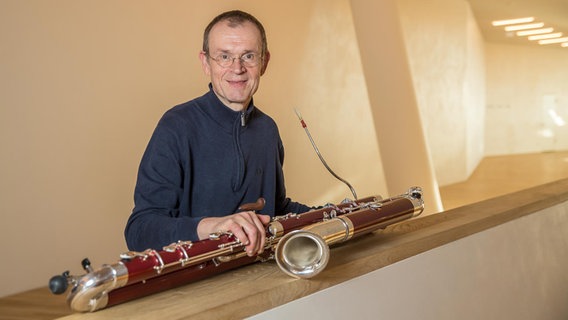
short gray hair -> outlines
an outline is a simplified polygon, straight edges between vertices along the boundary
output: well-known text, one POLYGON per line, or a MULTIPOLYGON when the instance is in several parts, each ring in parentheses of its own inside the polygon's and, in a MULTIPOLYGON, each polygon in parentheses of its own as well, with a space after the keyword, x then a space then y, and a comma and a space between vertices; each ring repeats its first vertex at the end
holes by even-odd
POLYGON ((203 46, 202 50, 207 53, 209 53, 209 35, 212 28, 217 24, 224 21, 228 21, 230 27, 235 27, 243 24, 246 22, 250 22, 254 24, 260 32, 261 38, 261 57, 264 59, 268 49, 266 33, 264 28, 260 21, 250 14, 239 10, 231 10, 223 13, 215 17, 208 25, 204 30, 203 41, 203 46))

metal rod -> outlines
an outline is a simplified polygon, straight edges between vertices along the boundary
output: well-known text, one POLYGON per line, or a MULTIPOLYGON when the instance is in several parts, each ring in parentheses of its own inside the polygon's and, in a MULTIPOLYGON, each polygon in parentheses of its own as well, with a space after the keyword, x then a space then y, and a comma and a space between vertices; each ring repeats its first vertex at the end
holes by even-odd
POLYGON ((294 109, 295 112, 299 119, 301 124, 305 131, 314 149, 320 160, 325 167, 334 177, 348 186, 355 200, 356 198, 357 200, 357 195, 354 189, 349 182, 348 182, 337 175, 328 165, 321 154, 310 133, 308 128, 301 115, 297 109, 294 109))

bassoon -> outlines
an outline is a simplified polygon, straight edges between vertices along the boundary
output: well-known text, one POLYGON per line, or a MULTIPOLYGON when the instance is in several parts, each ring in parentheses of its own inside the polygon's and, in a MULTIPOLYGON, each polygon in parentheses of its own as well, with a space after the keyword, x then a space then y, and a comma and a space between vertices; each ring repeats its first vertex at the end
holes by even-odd
MULTIPOLYGON (((258 261, 275 260, 282 271, 291 276, 299 278, 310 278, 320 273, 327 265, 330 255, 330 245, 346 241, 360 235, 366 234, 418 215, 424 210, 421 187, 412 187, 404 194, 386 199, 376 196, 358 199, 355 190, 348 182, 337 175, 327 164, 318 149, 305 122, 299 112, 295 110, 300 122, 321 162, 334 177, 348 186, 355 200, 344 200, 341 204, 335 205, 329 204, 320 209, 298 214, 292 213, 272 218, 266 229, 266 240, 263 254, 250 257, 244 251, 245 247, 233 234, 226 232, 212 233, 208 239, 193 242, 189 241, 179 241, 164 247, 160 250, 149 249, 142 252, 129 251, 120 255, 121 260, 116 263, 94 270, 87 259, 82 260, 82 264, 86 274, 79 276, 71 276, 68 271, 50 279, 49 288, 55 294, 63 294, 71 284, 72 288, 66 300, 72 310, 82 312, 91 312, 179 286, 258 261)), ((238 209, 250 211, 261 210, 264 206, 264 199, 260 198, 256 203, 243 205, 238 209)))
MULTIPOLYGON (((54 294, 63 294, 70 285, 71 289, 66 300, 72 310, 80 312, 91 312, 199 280, 226 271, 258 261, 276 260, 277 264, 286 274, 300 278, 310 278, 318 274, 325 268, 330 256, 329 246, 380 229, 397 222, 417 216, 423 211, 424 205, 421 187, 412 187, 406 193, 386 199, 375 196, 354 200, 348 200, 336 205, 329 204, 319 209, 299 214, 290 213, 286 215, 274 217, 266 228, 266 242, 263 254, 250 257, 244 252, 245 247, 234 235, 228 232, 212 233, 208 239, 197 241, 179 241, 164 247, 160 250, 149 249, 142 252, 130 251, 121 254, 119 262, 93 269, 87 259, 83 260, 84 275, 72 276, 67 272, 50 279, 49 287, 54 294)), ((260 198, 257 203, 246 205, 240 209, 249 210, 260 210, 265 203, 260 198)))

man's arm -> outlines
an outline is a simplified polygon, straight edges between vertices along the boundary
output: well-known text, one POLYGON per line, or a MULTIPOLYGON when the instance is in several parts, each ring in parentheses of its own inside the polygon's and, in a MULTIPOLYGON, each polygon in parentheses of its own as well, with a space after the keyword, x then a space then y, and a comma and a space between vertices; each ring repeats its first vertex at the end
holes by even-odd
POLYGON ((175 127, 180 125, 178 120, 166 114, 160 121, 153 134, 144 153, 139 168, 134 195, 135 206, 126 226, 125 233, 126 241, 129 249, 138 251, 150 248, 157 249, 179 240, 197 240, 197 226, 203 217, 191 217, 181 214, 180 207, 184 191, 183 184, 185 171, 184 161, 180 155, 184 153, 184 145, 175 127))

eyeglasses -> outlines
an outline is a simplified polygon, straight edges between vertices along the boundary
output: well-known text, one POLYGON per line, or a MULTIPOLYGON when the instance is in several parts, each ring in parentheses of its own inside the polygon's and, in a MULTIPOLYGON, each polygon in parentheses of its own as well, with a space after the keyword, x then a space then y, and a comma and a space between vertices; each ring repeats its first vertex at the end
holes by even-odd
POLYGON ((215 57, 210 56, 207 52, 207 54, 212 60, 216 61, 218 65, 224 68, 231 67, 236 59, 240 60, 241 65, 245 67, 254 67, 258 65, 262 59, 258 54, 251 52, 243 54, 239 57, 233 57, 226 53, 222 53, 215 57))

